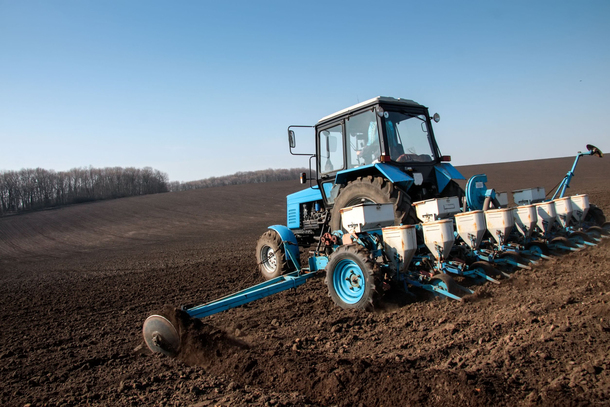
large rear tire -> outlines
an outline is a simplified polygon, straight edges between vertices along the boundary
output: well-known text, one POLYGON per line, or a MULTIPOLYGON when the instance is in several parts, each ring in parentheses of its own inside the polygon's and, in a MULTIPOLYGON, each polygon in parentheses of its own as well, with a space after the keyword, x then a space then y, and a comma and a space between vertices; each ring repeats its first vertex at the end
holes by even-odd
POLYGON ((272 230, 268 230, 258 240, 256 248, 256 257, 258 266, 262 276, 267 281, 280 276, 289 271, 289 267, 282 244, 281 238, 278 233, 272 230))
POLYGON ((408 194, 400 190, 392 183, 381 177, 367 176, 369 177, 360 177, 350 182, 340 190, 332 208, 330 221, 331 231, 340 230, 342 229, 340 209, 362 203, 394 203, 395 225, 406 224, 413 224, 418 222, 411 205, 411 200, 408 194))
POLYGON ((340 247, 332 254, 326 267, 326 279, 325 281, 329 291, 329 295, 335 304, 344 309, 359 309, 372 311, 379 296, 379 292, 381 281, 375 274, 373 261, 368 256, 368 252, 363 247, 354 245, 340 247))

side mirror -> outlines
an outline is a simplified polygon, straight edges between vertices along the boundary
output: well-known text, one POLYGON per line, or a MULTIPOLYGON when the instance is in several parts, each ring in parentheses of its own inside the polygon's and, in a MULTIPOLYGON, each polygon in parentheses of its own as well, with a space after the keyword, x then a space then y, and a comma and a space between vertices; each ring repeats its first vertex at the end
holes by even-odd
POLYGON ((289 144, 290 148, 295 148, 296 146, 296 141, 295 134, 293 130, 289 130, 288 132, 289 140, 289 144))
POLYGON ((434 122, 438 123, 440 120, 440 115, 437 113, 435 113, 432 118, 434 122))

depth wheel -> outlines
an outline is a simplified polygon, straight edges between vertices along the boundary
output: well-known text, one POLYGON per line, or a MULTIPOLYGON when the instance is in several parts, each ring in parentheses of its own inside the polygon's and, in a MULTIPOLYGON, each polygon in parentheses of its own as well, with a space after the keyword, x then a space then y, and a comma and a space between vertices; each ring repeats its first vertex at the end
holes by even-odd
POLYGON ((499 257, 502 258, 509 258, 518 263, 522 265, 528 265, 529 261, 527 260, 519 254, 515 252, 502 252, 499 257))
POLYGON ((473 269, 478 268, 482 270, 488 276, 495 279, 499 279, 505 276, 491 264, 489 262, 485 261, 479 261, 472 263, 469 267, 469 269, 473 269))
MULTIPOLYGON (((518 264, 524 266, 528 266, 529 261, 524 258, 519 254, 514 252, 504 252, 499 255, 499 258, 504 259, 509 259, 518 264)), ((520 267, 516 265, 508 263, 505 263, 503 268, 508 272, 512 272, 516 271, 520 267)))
POLYGON ((563 245, 567 247, 576 248, 576 245, 571 241, 565 237, 555 237, 557 238, 553 238, 550 243, 553 244, 559 244, 563 245))
POLYGON ((596 239, 599 239, 608 234, 608 232, 601 227, 599 226, 591 226, 586 230, 586 234, 596 239))
POLYGON ((264 280, 269 280, 280 276, 290 270, 283 248, 281 238, 278 233, 272 230, 268 230, 258 240, 256 248, 256 256, 258 267, 264 280))
POLYGON ((340 247, 332 254, 326 267, 326 279, 325 281, 329 291, 329 295, 335 304, 344 309, 360 309, 372 311, 379 296, 377 291, 380 287, 380 280, 378 283, 374 270, 374 263, 368 256, 368 251, 360 246, 352 245, 340 247))
POLYGON ((568 239, 569 240, 578 245, 584 245, 586 241, 587 242, 592 242, 593 240, 591 237, 584 232, 578 231, 576 231, 569 234, 568 239))
POLYGON ((411 205, 411 200, 408 194, 395 187, 394 184, 380 177, 360 177, 350 182, 340 190, 331 212, 331 221, 330 219, 331 232, 342 229, 340 209, 362 203, 393 203, 394 207, 395 225, 406 224, 414 224, 418 222, 411 205))
POLYGON ((456 296, 460 297, 463 295, 463 291, 451 276, 446 274, 442 273, 433 276, 430 281, 431 284, 448 292, 456 296))
POLYGON ((525 246, 527 250, 529 250, 534 256, 547 255, 551 255, 550 251, 548 247, 544 242, 539 242, 535 241, 529 243, 525 246))

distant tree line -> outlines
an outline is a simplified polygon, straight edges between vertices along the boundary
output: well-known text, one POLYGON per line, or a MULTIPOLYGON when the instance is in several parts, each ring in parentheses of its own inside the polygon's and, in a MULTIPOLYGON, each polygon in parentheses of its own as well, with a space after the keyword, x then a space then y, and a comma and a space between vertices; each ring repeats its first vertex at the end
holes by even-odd
POLYGON ((309 174, 308 169, 302 168, 295 168, 293 169, 270 169, 246 172, 238 172, 234 174, 225 176, 207 178, 202 180, 186 182, 170 182, 169 187, 171 192, 222 186, 244 184, 260 183, 289 180, 295 180, 300 178, 301 173, 305 172, 309 174))
POLYGON ((89 167, 90 168, 75 168, 68 171, 57 172, 40 168, 0 172, 0 216, 12 213, 83 202, 165 192, 169 191, 167 174, 161 172, 148 167, 142 169, 115 167, 101 169, 89 167))

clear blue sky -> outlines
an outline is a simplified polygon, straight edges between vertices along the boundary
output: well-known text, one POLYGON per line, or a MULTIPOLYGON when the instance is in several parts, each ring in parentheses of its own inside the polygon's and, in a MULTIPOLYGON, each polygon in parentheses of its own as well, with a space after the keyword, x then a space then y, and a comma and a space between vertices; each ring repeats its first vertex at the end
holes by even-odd
POLYGON ((59 171, 76 167, 149 166, 167 173, 171 180, 186 181, 250 170, 307 166, 307 159, 288 154, 286 127, 291 124, 313 124, 322 117, 353 104, 380 95, 414 99, 442 116, 435 129, 442 153, 452 155, 454 165, 510 161, 573 155, 588 142, 610 151, 610 1, 348 1, 118 1, 104 0, 0 1, 0 171, 40 167, 59 171))

